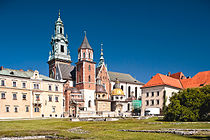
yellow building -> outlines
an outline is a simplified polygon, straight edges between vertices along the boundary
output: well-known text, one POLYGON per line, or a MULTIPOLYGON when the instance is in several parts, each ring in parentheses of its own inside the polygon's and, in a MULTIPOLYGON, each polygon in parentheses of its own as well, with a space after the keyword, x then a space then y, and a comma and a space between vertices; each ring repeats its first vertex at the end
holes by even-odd
POLYGON ((0 69, 0 119, 17 118, 25 118, 48 117, 63 117, 63 83, 40 74, 36 69, 35 71, 29 70, 28 71, 18 70, 6 69, 2 67, 0 69))

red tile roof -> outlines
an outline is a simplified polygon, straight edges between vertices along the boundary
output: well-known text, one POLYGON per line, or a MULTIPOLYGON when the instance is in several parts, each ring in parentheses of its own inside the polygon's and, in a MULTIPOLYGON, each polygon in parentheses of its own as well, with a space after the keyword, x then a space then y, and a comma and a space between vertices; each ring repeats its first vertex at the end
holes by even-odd
POLYGON ((144 85, 143 88, 146 87, 158 86, 163 85, 167 85, 182 89, 182 87, 181 82, 177 79, 161 74, 157 73, 159 74, 157 74, 153 77, 152 78, 149 82, 144 85))
POLYGON ((178 72, 176 73, 172 74, 169 76, 177 79, 186 79, 186 78, 182 72, 178 72))
POLYGON ((200 86, 210 85, 210 71, 203 71, 205 72, 200 72, 195 75, 195 76, 191 78, 185 79, 182 79, 182 76, 184 76, 184 78, 186 78, 182 72, 180 72, 173 74, 169 76, 164 75, 159 73, 155 75, 152 79, 147 82, 142 88, 149 87, 164 85, 166 85, 182 89, 189 88, 202 87, 200 86))
POLYGON ((203 86, 208 85, 210 84, 210 71, 205 71, 197 73, 194 77, 187 79, 182 79, 181 82, 183 86, 183 88, 190 88, 199 87, 203 86))

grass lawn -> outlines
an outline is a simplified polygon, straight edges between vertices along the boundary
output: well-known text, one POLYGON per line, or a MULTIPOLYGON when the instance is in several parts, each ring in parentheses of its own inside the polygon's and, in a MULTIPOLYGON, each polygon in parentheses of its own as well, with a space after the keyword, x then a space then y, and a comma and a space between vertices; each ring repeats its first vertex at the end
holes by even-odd
POLYGON ((161 121, 156 121, 157 118, 152 118, 147 120, 127 119, 123 119, 118 121, 110 122, 72 122, 67 119, 56 119, 34 120, 8 121, 0 121, 0 137, 9 136, 20 136, 43 135, 56 135, 64 137, 70 139, 78 139, 82 138, 95 139, 102 139, 106 140, 113 139, 133 139, 131 140, 137 139, 148 140, 146 139, 153 140, 171 140, 194 139, 201 138, 206 139, 210 139, 210 135, 198 136, 193 136, 189 137, 181 136, 173 134, 167 134, 159 133, 157 134, 153 133, 131 132, 122 132, 117 130, 122 129, 127 129, 140 130, 142 129, 147 130, 160 129, 169 128, 192 129, 210 129, 210 124, 206 123, 181 123, 171 124, 170 122, 166 122, 158 123, 161 121), (84 134, 76 134, 68 131, 70 128, 81 127, 81 129, 88 131, 90 133, 84 134))

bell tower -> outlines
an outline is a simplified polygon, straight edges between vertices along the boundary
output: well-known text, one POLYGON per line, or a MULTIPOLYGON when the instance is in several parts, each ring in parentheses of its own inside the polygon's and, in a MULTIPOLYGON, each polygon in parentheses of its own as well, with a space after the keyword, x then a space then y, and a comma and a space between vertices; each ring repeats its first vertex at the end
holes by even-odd
POLYGON ((49 57, 48 61, 49 67, 49 77, 60 80, 62 77, 60 73, 58 71, 58 64, 71 65, 71 61, 70 52, 68 48, 68 38, 67 33, 65 37, 64 34, 64 25, 60 17, 60 11, 59 9, 59 13, 57 21, 55 23, 54 37, 52 34, 51 43, 52 49, 49 53, 49 57))
POLYGON ((95 97, 96 81, 95 76, 95 64, 96 64, 93 60, 93 50, 89 43, 87 39, 86 32, 82 43, 79 49, 78 50, 78 61, 76 64, 76 87, 83 93, 85 102, 85 106, 88 112, 89 111, 94 111, 95 109, 95 105, 94 101, 95 97))

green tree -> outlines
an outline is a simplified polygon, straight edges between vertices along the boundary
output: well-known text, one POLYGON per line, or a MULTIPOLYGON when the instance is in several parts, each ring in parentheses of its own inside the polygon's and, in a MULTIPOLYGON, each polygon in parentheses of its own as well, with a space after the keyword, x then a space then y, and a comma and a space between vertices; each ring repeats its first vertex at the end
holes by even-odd
POLYGON ((170 99, 170 103, 166 108, 164 114, 164 119, 170 121, 190 121, 207 120, 208 118, 208 113, 210 113, 210 85, 199 88, 191 88, 179 91, 179 92, 174 94, 170 99))

